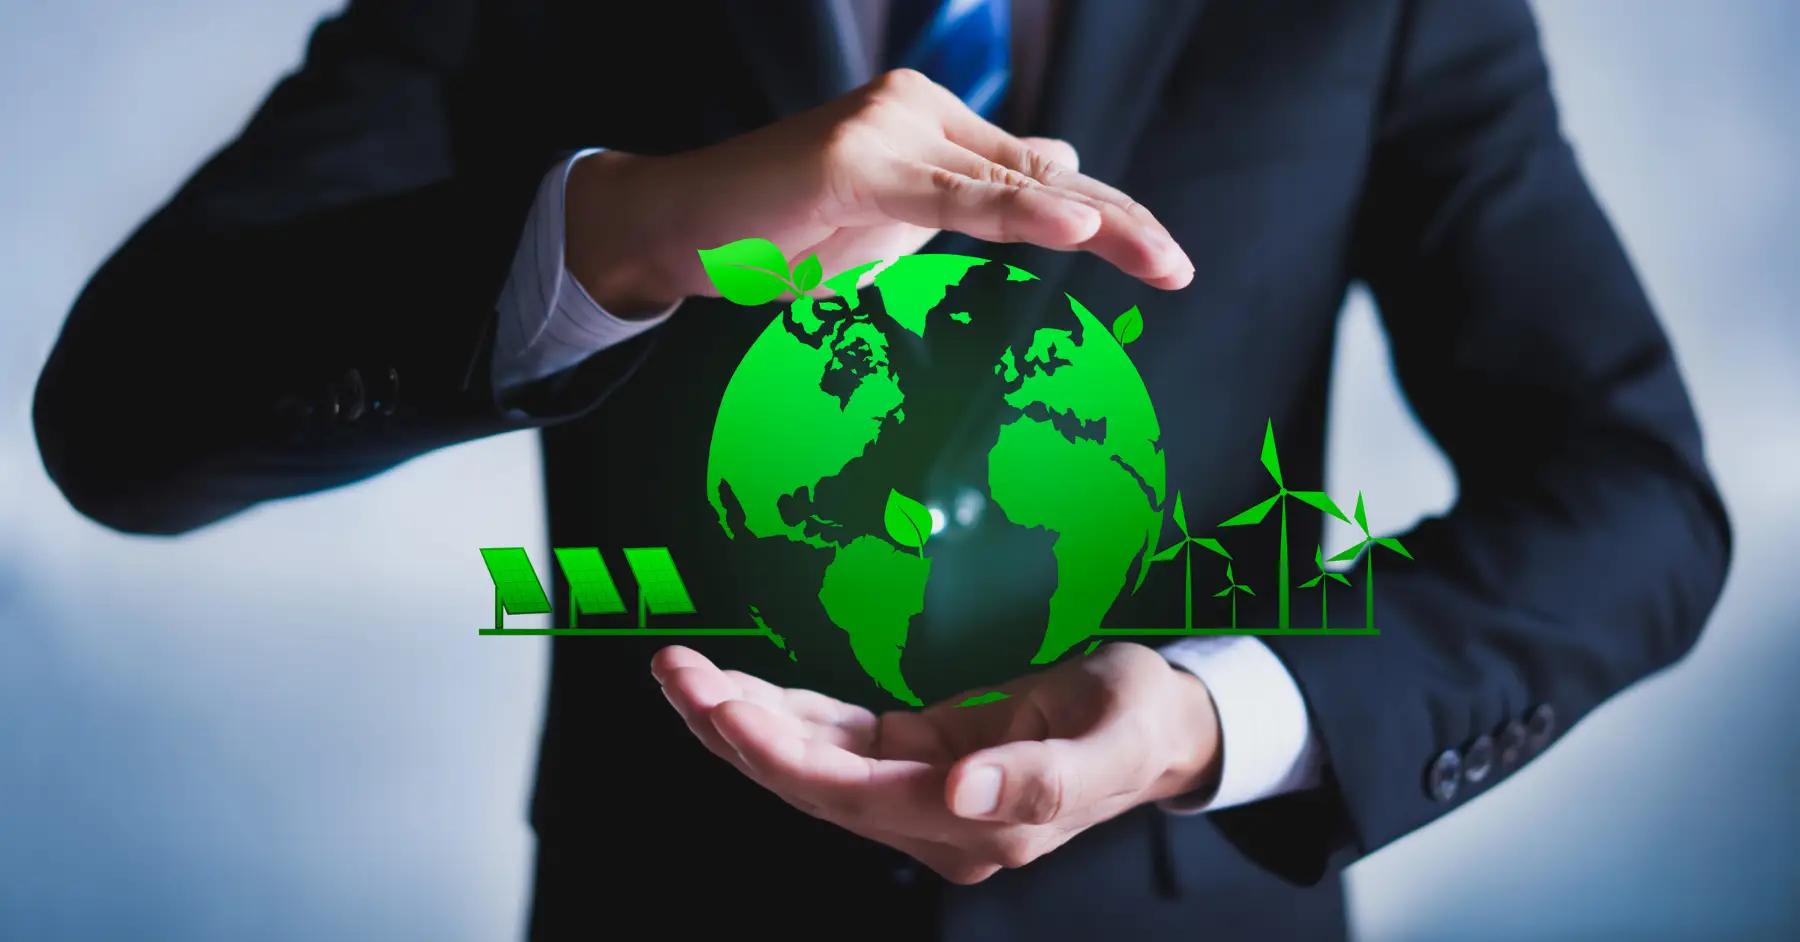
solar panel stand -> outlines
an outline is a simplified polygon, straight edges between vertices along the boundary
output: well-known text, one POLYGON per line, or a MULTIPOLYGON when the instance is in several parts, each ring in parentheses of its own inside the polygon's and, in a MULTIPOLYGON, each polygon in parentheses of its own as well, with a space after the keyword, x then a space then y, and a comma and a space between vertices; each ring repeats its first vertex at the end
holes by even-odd
POLYGON ((495 630, 501 630, 505 627, 504 622, 505 610, 503 594, 500 586, 496 583, 495 590, 495 622, 494 626, 495 630))
POLYGON ((643 629, 647 627, 647 593, 640 583, 639 589, 638 610, 638 628, 643 629))

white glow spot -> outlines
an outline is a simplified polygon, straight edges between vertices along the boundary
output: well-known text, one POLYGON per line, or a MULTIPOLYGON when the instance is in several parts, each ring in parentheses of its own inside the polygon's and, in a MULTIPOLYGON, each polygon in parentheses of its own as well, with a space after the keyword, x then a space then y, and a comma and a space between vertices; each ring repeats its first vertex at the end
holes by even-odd
POLYGON ((958 493, 955 504, 954 514, 957 524, 962 527, 971 527, 980 519, 986 502, 982 494, 972 488, 964 488, 958 493))
POLYGON ((927 505, 931 520, 931 535, 936 535, 942 532, 946 528, 947 520, 945 513, 941 508, 935 505, 927 505))

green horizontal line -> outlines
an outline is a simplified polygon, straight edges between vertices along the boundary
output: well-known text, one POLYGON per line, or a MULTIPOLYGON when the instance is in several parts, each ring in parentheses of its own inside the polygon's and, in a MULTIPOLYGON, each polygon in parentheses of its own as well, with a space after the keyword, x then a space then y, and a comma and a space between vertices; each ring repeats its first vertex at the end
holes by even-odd
MULTIPOLYGON (((644 628, 566 629, 480 629, 478 633, 485 636, 509 635, 518 636, 590 637, 673 637, 768 636, 769 632, 756 628, 644 628)), ((1113 628, 1095 630, 1088 637, 1209 636, 1248 635, 1253 636, 1377 636, 1380 629, 1362 628, 1327 629, 1307 628, 1280 629, 1210 628, 1185 629, 1180 628, 1143 629, 1113 628)))

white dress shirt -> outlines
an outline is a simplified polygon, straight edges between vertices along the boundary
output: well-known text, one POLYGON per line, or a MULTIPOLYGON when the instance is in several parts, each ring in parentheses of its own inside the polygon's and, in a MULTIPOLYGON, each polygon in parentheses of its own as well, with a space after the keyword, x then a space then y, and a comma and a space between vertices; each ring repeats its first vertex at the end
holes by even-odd
MULTIPOLYGON (((1198 793, 1160 803, 1165 812, 1192 814, 1240 805, 1318 785, 1323 760, 1300 690, 1278 657, 1255 636, 1207 636, 1183 639, 1160 649, 1170 663, 1199 677, 1210 691, 1222 733, 1222 773, 1217 789, 1206 795, 1198 793)), ((545 175, 497 307, 498 321, 492 369, 497 393, 573 368, 589 356, 656 327, 674 313, 678 304, 652 318, 623 320, 602 309, 567 270, 564 252, 564 186, 573 163, 598 150, 589 148, 566 159, 545 175)))

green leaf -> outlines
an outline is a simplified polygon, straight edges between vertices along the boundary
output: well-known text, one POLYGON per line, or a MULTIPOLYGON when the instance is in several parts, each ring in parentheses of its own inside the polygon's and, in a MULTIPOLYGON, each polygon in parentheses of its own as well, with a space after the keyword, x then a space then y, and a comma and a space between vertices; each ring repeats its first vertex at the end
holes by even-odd
POLYGON ((1173 518, 1180 531, 1184 537, 1188 536, 1189 531, 1183 504, 1182 494, 1178 491, 1173 512, 1173 518))
POLYGON ((1324 575, 1339 582, 1344 585, 1348 586, 1351 584, 1347 578, 1342 574, 1337 572, 1328 572, 1324 575))
POLYGON ((882 262, 878 260, 855 267, 823 281, 824 285, 843 299, 853 311, 858 306, 858 296, 857 285, 862 275, 882 262))
POLYGON ((928 509, 917 501, 890 488, 884 515, 884 523, 889 534, 901 547, 921 549, 931 532, 931 519, 928 509))
POLYGON ((1413 558, 1411 554, 1404 548, 1398 540, 1390 538, 1376 538, 1374 542, 1399 554, 1409 559, 1413 558))
POLYGON ((1179 542, 1151 557, 1151 562, 1163 562, 1173 559, 1181 551, 1184 546, 1184 542, 1179 542))
POLYGON ((1331 557, 1328 561, 1339 562, 1353 559, 1373 540, 1364 540, 1341 552, 1331 557))
POLYGON ((1134 305, 1116 319, 1111 328, 1112 335, 1122 345, 1128 344, 1139 338, 1143 331, 1143 320, 1138 308, 1134 305))
POLYGON ((703 249, 698 252, 701 261, 716 290, 730 302, 747 306, 757 306, 771 302, 791 288, 791 273, 779 247, 765 239, 751 238, 737 241, 709 250, 703 249))
POLYGON ((1216 539, 1210 538, 1192 538, 1192 542, 1205 548, 1229 560, 1232 558, 1229 553, 1216 539))
POLYGON ((1261 462, 1271 475, 1278 487, 1285 488, 1280 468, 1272 426, 1272 419, 1266 424, 1265 437, 1261 452, 1261 462))
POLYGON ((1366 537, 1370 536, 1364 506, 1363 494, 1359 491, 1354 514, 1355 521, 1366 537))
POLYGON ((1096 648, 1102 644, 1102 639, 1094 639, 1084 651, 1083 656, 1091 654, 1096 648))
POLYGON ((1252 525, 1261 523, 1275 506, 1282 496, 1278 494, 1265 501, 1239 514, 1220 524, 1221 527, 1252 525))
POLYGON ((972 696, 960 703, 956 704, 957 707, 967 707, 989 703, 1010 698, 1009 694, 997 691, 989 692, 972 696))
POLYGON ((1345 523, 1351 522, 1325 492, 1290 491, 1291 496, 1345 523))
POLYGON ((822 265, 816 253, 810 255, 794 269, 794 287, 801 293, 808 292, 819 285, 822 274, 822 265))
POLYGON ((1324 577, 1324 575, 1322 574, 1306 582, 1301 584, 1299 588, 1310 588, 1318 586, 1324 577))

